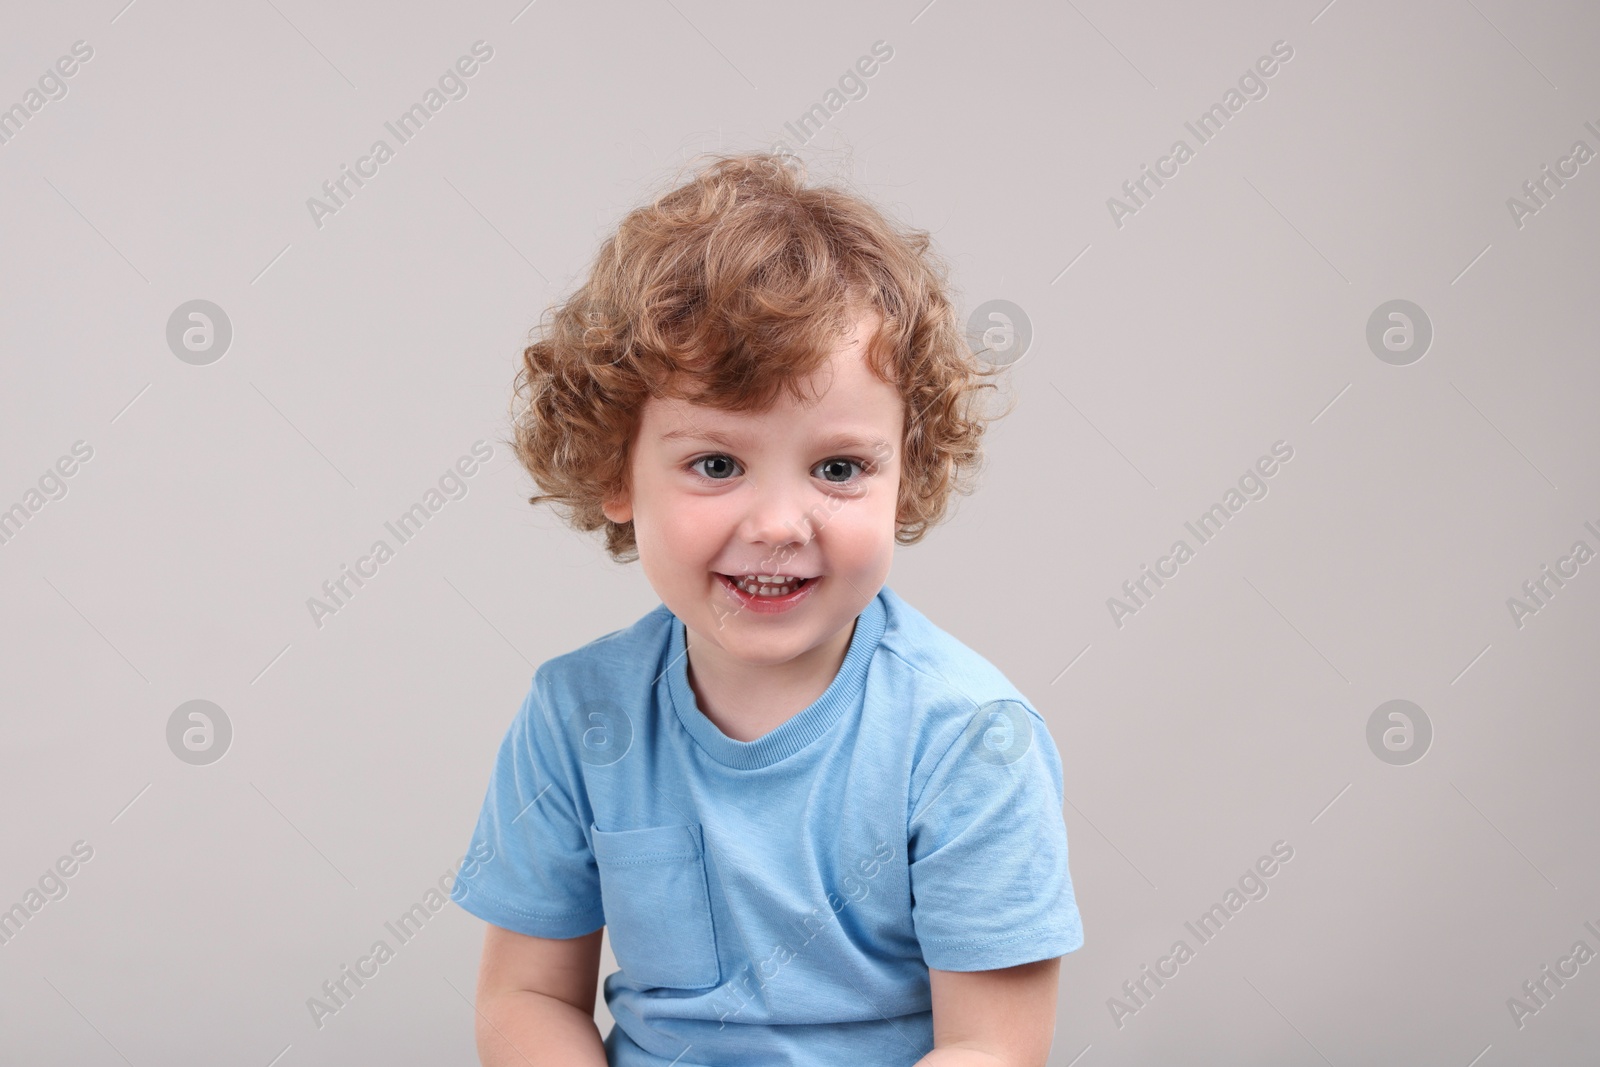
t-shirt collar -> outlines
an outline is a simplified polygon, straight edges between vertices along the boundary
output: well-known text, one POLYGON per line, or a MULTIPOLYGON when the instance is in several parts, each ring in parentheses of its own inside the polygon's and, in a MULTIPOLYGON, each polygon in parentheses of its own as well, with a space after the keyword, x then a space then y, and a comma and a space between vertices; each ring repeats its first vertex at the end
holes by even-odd
POLYGON ((754 741, 744 742, 727 737, 700 709, 688 683, 685 632, 682 620, 671 614, 669 628, 667 687, 677 717, 705 752, 722 764, 742 770, 769 766, 807 747, 856 703, 864 687, 866 672, 886 627, 886 610, 881 590, 858 615, 848 651, 833 681, 818 699, 774 730, 754 741))

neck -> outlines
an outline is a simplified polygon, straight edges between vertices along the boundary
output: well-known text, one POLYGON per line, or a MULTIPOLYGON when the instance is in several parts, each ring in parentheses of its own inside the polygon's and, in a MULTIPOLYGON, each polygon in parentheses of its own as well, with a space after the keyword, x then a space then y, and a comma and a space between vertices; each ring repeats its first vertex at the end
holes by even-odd
POLYGON ((751 664, 734 657, 715 645, 695 639, 692 631, 685 627, 688 681, 701 711, 726 736, 739 741, 756 741, 814 703, 829 687, 845 660, 855 629, 854 621, 828 641, 785 663, 769 665, 751 664))

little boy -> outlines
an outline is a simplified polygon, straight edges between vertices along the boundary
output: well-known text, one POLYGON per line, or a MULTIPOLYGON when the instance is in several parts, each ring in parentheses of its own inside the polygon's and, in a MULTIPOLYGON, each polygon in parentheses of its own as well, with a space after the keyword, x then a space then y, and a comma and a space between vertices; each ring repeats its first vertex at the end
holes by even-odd
POLYGON ((718 158, 687 183, 628 215, 603 247, 588 279, 524 355, 514 447, 535 481, 581 531, 603 530, 613 559, 638 559, 661 604, 635 623, 543 663, 497 754, 472 847, 451 897, 488 926, 477 991, 479 1053, 484 1064, 577 1067, 1043 1066, 1053 1037, 1059 958, 1084 941, 1068 868, 1060 759, 1042 717, 997 668, 926 619, 885 585, 895 545, 918 542, 980 462, 982 368, 967 348, 926 232, 897 230, 873 206, 838 188, 811 188, 778 157, 756 154, 718 158), (620 967, 603 986, 615 1025, 602 1041, 593 1016, 603 926, 620 967))

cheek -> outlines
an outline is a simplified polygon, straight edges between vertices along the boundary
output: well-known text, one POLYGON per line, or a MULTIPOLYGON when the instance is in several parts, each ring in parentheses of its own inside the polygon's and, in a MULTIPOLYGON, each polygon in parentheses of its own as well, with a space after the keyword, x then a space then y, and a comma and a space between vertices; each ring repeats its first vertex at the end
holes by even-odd
POLYGON ((658 490, 643 500, 635 519, 636 533, 641 543, 641 552, 652 549, 663 557, 689 562, 714 554, 724 540, 728 524, 733 520, 726 515, 727 508, 714 498, 658 490))
POLYGON ((836 563, 867 569, 875 567, 892 554, 894 543, 896 502, 893 493, 876 493, 865 498, 845 500, 830 517, 820 535, 836 563))

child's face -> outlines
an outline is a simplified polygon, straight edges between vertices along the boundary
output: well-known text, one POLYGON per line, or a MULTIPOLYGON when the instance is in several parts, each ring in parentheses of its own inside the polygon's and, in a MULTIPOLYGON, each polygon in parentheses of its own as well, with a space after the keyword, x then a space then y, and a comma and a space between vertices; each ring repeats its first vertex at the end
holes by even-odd
POLYGON ((633 521, 642 568, 661 601, 694 633, 694 645, 711 644, 749 665, 774 666, 790 662, 838 638, 885 584, 893 556, 904 404, 897 389, 874 376, 862 357, 877 316, 862 318, 802 391, 817 402, 802 406, 785 392, 765 414, 731 413, 678 400, 647 399, 631 452, 631 498, 606 504, 605 513, 614 522, 633 521), (795 594, 766 601, 735 590, 725 576, 785 575, 810 579, 795 594))

